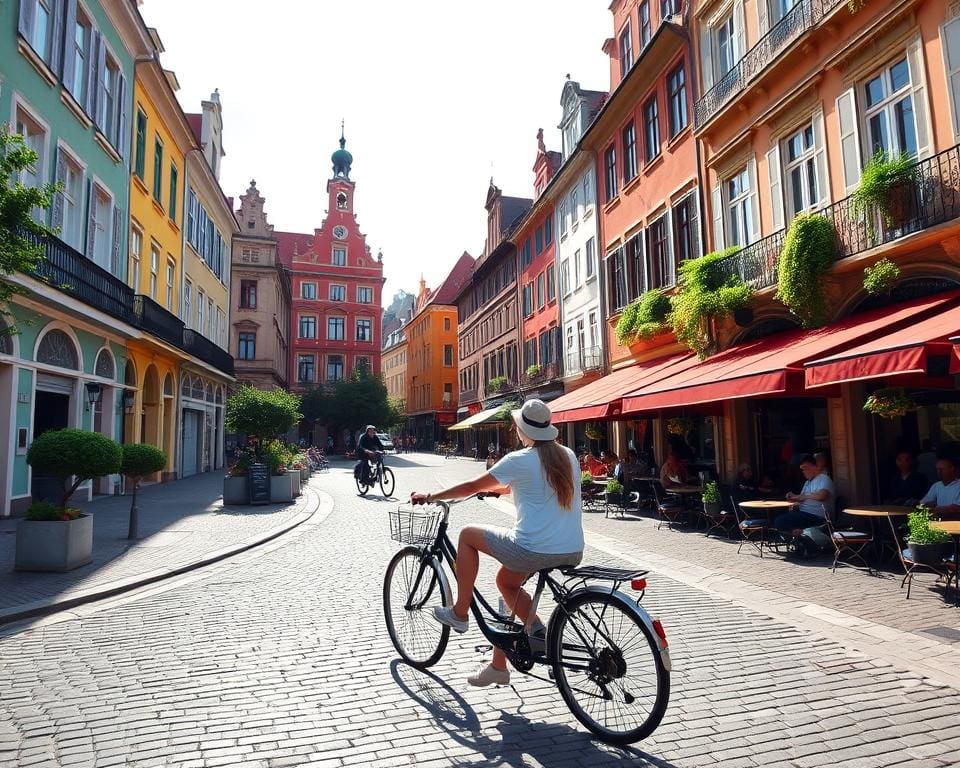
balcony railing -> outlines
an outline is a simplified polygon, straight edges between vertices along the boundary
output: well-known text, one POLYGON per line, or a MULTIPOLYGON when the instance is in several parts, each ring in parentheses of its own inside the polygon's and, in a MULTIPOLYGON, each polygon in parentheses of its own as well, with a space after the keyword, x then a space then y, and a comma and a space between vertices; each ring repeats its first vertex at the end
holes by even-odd
POLYGON ((697 102, 694 109, 696 128, 700 127, 714 115, 736 94, 742 91, 750 81, 766 68, 779 53, 806 31, 813 28, 836 6, 844 0, 802 0, 791 9, 726 73, 697 102))
POLYGON ((21 234, 35 245, 43 245, 45 258, 37 264, 34 275, 55 288, 81 301, 91 307, 101 311, 125 323, 132 324, 134 315, 134 291, 123 282, 56 237, 40 238, 22 229, 21 234))
POLYGON ((183 346, 184 323, 171 313, 156 302, 144 295, 136 295, 134 304, 135 322, 137 327, 178 348, 183 346))
POLYGON ((603 369, 604 361, 602 350, 599 346, 593 346, 569 353, 565 357, 566 368, 565 369, 566 373, 575 373, 579 371, 586 371, 603 369))
POLYGON ((199 333, 189 329, 184 329, 182 349, 216 368, 226 374, 232 376, 234 375, 234 360, 230 354, 199 333))
POLYGON ((521 373, 520 380, 521 385, 525 387, 536 386, 555 380, 559 377, 559 367, 557 363, 550 363, 540 366, 539 372, 532 376, 528 374, 526 370, 521 373))
MULTIPOLYGON (((960 144, 915 164, 915 180, 900 190, 894 190, 890 223, 877 211, 855 212, 850 196, 820 211, 834 226, 837 239, 838 259, 845 258, 891 242, 900 238, 960 217, 960 144)), ((781 230, 746 247, 724 261, 728 273, 737 276, 757 290, 777 284, 777 263, 785 241, 786 230, 781 230)))
POLYGON ((476 388, 461 390, 458 397, 460 405, 476 402, 479 398, 478 388, 476 388))

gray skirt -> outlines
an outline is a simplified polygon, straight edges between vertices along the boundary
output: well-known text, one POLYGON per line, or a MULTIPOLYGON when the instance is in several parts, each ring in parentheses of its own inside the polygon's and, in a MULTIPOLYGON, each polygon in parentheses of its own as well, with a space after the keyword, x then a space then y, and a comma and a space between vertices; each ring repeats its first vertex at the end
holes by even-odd
POLYGON ((484 531, 484 536, 492 556, 507 568, 514 572, 531 574, 544 569, 578 565, 582 561, 583 551, 563 554, 539 553, 524 549, 517 543, 512 530, 491 526, 480 526, 484 531))

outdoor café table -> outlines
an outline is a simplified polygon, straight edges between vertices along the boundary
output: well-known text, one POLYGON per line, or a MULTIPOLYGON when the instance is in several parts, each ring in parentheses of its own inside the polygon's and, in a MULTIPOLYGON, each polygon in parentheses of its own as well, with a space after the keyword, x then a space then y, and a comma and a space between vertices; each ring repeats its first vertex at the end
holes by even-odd
MULTIPOLYGON (((795 506, 796 502, 785 500, 762 499, 760 500, 745 500, 738 503, 741 509, 759 510, 763 512, 768 524, 770 521, 771 514, 777 510, 784 511, 788 510, 795 506)), ((765 535, 761 540, 761 547, 766 539, 765 535)), ((780 549, 777 549, 778 554, 780 549)))
MULTIPOLYGON (((954 544, 954 568, 960 568, 960 521, 942 521, 936 520, 931 522, 929 527, 947 532, 952 537, 954 544)), ((956 593, 956 604, 960 607, 960 583, 955 585, 956 593)), ((956 571, 955 574, 960 579, 960 571, 956 571)))
POLYGON ((664 486, 665 492, 681 495, 698 495, 703 493, 703 489, 701 486, 684 484, 676 484, 669 486, 664 486))
POLYGON ((878 571, 882 560, 883 545, 878 531, 875 530, 875 519, 880 518, 887 518, 892 536, 893 545, 899 551, 899 541, 893 519, 895 517, 906 516, 915 508, 906 506, 894 505, 879 505, 877 506, 868 506, 848 507, 843 510, 847 515, 869 518, 877 563, 878 571))

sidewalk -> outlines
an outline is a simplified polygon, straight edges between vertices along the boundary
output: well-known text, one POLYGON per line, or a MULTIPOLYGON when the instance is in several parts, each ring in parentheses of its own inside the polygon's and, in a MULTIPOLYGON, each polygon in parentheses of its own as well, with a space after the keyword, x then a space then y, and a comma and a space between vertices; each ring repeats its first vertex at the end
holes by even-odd
MULTIPOLYGON (((198 567, 279 535, 309 518, 317 508, 317 494, 306 492, 289 505, 223 507, 222 500, 222 472, 214 472, 142 489, 138 494, 140 540, 127 541, 130 496, 97 497, 93 502, 76 505, 94 516, 93 563, 65 573, 14 572, 16 519, 0 519, 0 624, 66 608, 198 567)), ((324 474, 313 475, 308 486, 319 487, 324 474)))

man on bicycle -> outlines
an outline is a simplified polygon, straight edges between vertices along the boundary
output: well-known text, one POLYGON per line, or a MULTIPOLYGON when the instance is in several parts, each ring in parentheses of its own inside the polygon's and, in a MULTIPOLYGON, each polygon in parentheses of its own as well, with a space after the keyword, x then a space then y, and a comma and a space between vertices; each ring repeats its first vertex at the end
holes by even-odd
POLYGON ((367 425, 365 434, 360 437, 358 445, 358 455, 359 461, 354 470, 354 475, 360 477, 363 484, 369 484, 369 464, 368 459, 376 459, 378 451, 385 452, 385 448, 376 434, 376 427, 373 425, 367 425))

